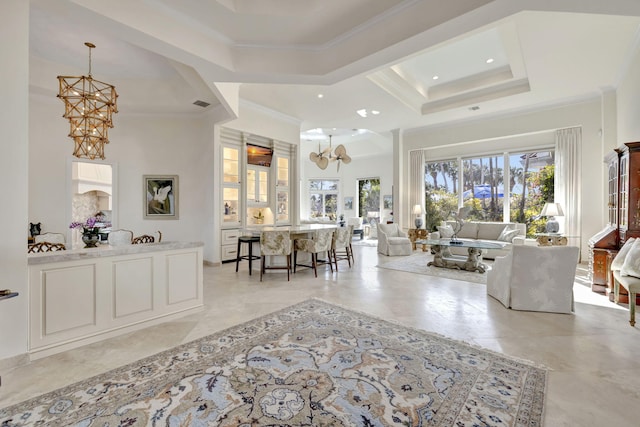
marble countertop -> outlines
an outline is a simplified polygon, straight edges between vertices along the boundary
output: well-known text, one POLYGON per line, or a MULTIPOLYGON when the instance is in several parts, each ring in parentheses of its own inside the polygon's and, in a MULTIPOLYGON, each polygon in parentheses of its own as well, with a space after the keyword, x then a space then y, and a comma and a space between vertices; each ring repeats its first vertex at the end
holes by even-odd
POLYGON ((73 261, 80 260, 103 257, 108 257, 133 254, 192 248, 205 246, 203 242, 160 242, 158 243, 153 243, 129 245, 117 246, 103 245, 93 248, 86 248, 74 250, 38 253, 28 254, 28 265, 33 265, 57 262, 73 261))

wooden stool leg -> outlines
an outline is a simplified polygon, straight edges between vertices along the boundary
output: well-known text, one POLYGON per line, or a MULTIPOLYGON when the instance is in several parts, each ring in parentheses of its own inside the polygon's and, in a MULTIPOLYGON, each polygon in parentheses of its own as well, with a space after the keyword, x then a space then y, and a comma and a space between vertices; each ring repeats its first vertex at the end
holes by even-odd
POLYGON ((249 246, 248 251, 249 259, 248 257, 249 265, 249 274, 252 275, 252 269, 253 253, 252 248, 253 250, 253 244, 250 240, 248 243, 249 246))
POLYGON ((629 291, 629 301, 630 321, 630 325, 633 326, 635 325, 635 319, 636 299, 636 293, 631 293, 633 292, 629 291))
POLYGON ((263 274, 265 270, 265 255, 261 256, 260 277, 260 281, 262 281, 263 278, 263 274))
POLYGON ((291 254, 290 254, 286 256, 287 266, 287 280, 290 281, 291 259, 291 254))
POLYGON ((314 272, 316 279, 317 277, 317 270, 316 265, 317 255, 316 253, 312 253, 312 265, 314 272))
POLYGON ((237 247, 236 262, 236 267, 235 271, 238 272, 239 263, 240 261, 241 243, 240 239, 238 239, 237 247))

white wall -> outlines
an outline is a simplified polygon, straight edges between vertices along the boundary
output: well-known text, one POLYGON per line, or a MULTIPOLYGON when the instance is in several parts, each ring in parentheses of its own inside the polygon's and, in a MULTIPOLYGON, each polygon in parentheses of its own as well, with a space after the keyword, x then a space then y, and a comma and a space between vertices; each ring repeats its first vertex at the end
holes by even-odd
MULTIPOLYGON (((583 260, 587 257, 588 239, 606 224, 605 175, 603 158, 605 153, 600 130, 602 126, 601 102, 599 98, 594 100, 556 108, 550 108, 537 112, 514 114, 507 117, 493 118, 443 127, 410 131, 404 134, 404 149, 403 162, 408 168, 410 150, 429 147, 437 148, 431 153, 459 151, 473 153, 483 153, 503 150, 512 146, 534 146, 537 134, 542 145, 549 145, 549 131, 562 128, 581 126, 583 139, 581 168, 582 190, 582 218, 581 245, 583 260), (454 144, 464 144, 454 148, 450 146, 454 144), (528 135, 519 137, 515 135, 528 135)), ((407 173, 403 177, 404 186, 408 186, 407 173)), ((402 202, 408 204, 408 199, 402 202)))
POLYGON ((3 207, 0 211, 0 222, 2 226, 2 239, 0 239, 0 289, 9 289, 20 293, 18 297, 0 301, 0 369, 6 364, 1 359, 11 360, 7 364, 17 362, 14 357, 18 357, 26 352, 27 344, 27 278, 26 241, 28 229, 27 213, 28 155, 28 86, 29 66, 28 57, 29 35, 29 3, 22 0, 5 0, 0 3, 0 15, 11 19, 4 19, 0 31, 0 49, 3 59, 0 83, 0 98, 2 102, 0 109, 0 174, 3 184, 3 207))
MULTIPOLYGON (((211 192, 214 167, 213 148, 206 116, 144 116, 127 114, 122 111, 114 116, 114 128, 109 132, 110 142, 105 148, 106 162, 114 164, 114 227, 133 230, 134 235, 153 234, 160 229, 164 241, 203 241, 205 245, 205 259, 210 259, 212 251, 211 224, 209 220, 213 211, 211 192), (178 220, 143 220, 144 193, 143 175, 178 175, 178 220)), ((69 123, 61 117, 64 105, 55 98, 51 99, 41 95, 32 95, 30 104, 29 187, 29 221, 41 222, 43 231, 67 232, 69 223, 69 194, 68 171, 73 143, 67 136, 69 123)))
POLYGON ((636 45, 635 54, 617 90, 617 124, 618 146, 626 142, 631 142, 640 141, 640 39, 636 45))

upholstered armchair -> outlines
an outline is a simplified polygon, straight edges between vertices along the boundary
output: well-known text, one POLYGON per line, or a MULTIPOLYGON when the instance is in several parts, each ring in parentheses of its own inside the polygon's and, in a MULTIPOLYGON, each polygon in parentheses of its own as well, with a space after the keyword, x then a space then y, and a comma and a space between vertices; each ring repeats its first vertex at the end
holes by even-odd
POLYGON ((383 223, 377 225, 378 245, 378 252, 384 255, 391 256, 410 255, 412 252, 412 243, 405 233, 400 230, 397 224, 394 223, 390 224, 381 224, 383 223))
POLYGON ((117 230, 113 230, 109 233, 108 238, 108 244, 111 246, 118 246, 131 245, 133 240, 133 233, 131 230, 119 229, 117 230))
POLYGON ((574 310, 573 287, 580 248, 571 246, 551 246, 545 247, 522 245, 514 245, 511 252, 503 257, 496 257, 491 270, 487 274, 487 294, 501 302, 505 307, 520 310, 550 312, 571 314, 574 310))
POLYGON ((266 270, 287 269, 287 280, 290 281, 291 259, 291 245, 290 232, 287 230, 266 230, 261 232, 260 239, 261 264, 260 279, 261 282, 263 280, 263 276, 266 270), (266 256, 284 256, 286 259, 286 266, 266 266, 266 256))
POLYGON ((333 234, 331 249, 331 256, 337 273, 338 269, 338 260, 346 260, 351 269, 351 261, 353 257, 351 249, 351 241, 353 230, 353 225, 349 225, 346 227, 341 227, 336 229, 333 234))
POLYGON ((295 239, 294 244, 294 273, 296 272, 297 266, 312 268, 316 278, 317 276, 317 263, 329 264, 331 270, 333 273, 333 265, 331 259, 331 248, 334 229, 320 229, 314 231, 311 239, 303 238, 295 239), (298 252, 306 252, 311 254, 311 265, 303 264, 299 264, 297 261, 298 252), (327 255, 327 260, 319 261, 317 257, 319 253, 324 253, 325 251, 327 255))
POLYGON ((357 234, 359 235, 361 240, 363 239, 364 235, 363 221, 362 217, 352 217, 347 219, 347 226, 352 226, 353 230, 353 234, 357 234))

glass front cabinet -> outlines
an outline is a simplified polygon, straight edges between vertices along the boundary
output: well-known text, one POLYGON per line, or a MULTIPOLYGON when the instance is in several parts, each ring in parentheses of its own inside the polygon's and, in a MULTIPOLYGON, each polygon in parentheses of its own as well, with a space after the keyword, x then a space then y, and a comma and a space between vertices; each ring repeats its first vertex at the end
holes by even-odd
POLYGON ((241 184, 239 179, 240 173, 239 148, 223 146, 222 150, 223 166, 223 179, 222 194, 223 198, 222 207, 222 220, 223 224, 228 225, 239 226, 241 222, 240 215, 240 198, 241 184))
POLYGON ((220 177, 222 184, 220 205, 221 213, 220 229, 221 257, 222 262, 235 260, 237 256, 237 237, 243 234, 245 228, 272 225, 291 225, 291 190, 292 174, 291 163, 295 146, 290 144, 228 128, 220 127, 221 152, 220 177))
POLYGON ((282 155, 277 157, 276 166, 276 172, 277 176, 276 183, 276 204, 275 217, 276 224, 290 224, 290 208, 289 204, 290 194, 290 157, 282 155))

